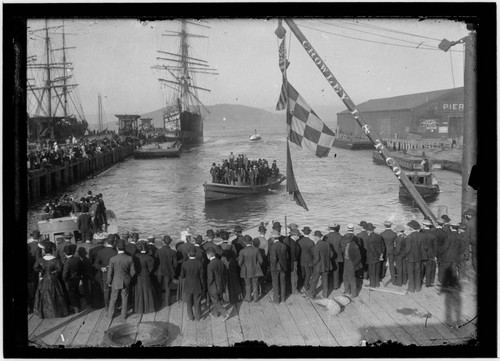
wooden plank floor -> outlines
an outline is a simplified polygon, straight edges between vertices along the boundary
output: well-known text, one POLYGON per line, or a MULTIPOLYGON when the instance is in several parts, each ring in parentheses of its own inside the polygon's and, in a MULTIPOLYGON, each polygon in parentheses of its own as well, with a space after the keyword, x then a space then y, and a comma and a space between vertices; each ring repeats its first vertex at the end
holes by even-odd
MULTIPOLYGON (((166 346, 228 347, 246 341, 261 341, 269 345, 294 346, 359 346, 362 340, 369 342, 398 342, 405 345, 425 345, 430 346, 462 344, 476 336, 477 296, 473 279, 463 279, 460 293, 441 292, 438 286, 423 288, 421 292, 402 295, 374 290, 362 289, 359 295, 337 315, 330 314, 327 309, 298 294, 289 296, 286 303, 275 304, 269 301, 271 294, 264 295, 258 302, 240 302, 235 306, 225 305, 230 317, 225 323, 221 317, 210 317, 203 304, 202 319, 198 322, 188 320, 185 304, 172 298, 172 304, 156 312, 142 315, 130 313, 125 322, 129 324, 138 324, 146 322, 166 322, 170 336, 166 346), (461 324, 450 327, 447 316, 458 312, 461 324)), ((41 319, 32 313, 27 316, 28 334, 31 344, 43 347, 55 345, 67 347, 88 347, 103 346, 104 333, 110 328, 124 322, 117 317, 110 319, 104 309, 87 308, 78 313, 63 318, 41 319)), ((342 294, 340 289, 331 293, 330 298, 342 294)), ((389 284, 394 290, 404 291, 405 287, 396 287, 389 284)), ((135 340, 141 340, 139 334, 135 340)))

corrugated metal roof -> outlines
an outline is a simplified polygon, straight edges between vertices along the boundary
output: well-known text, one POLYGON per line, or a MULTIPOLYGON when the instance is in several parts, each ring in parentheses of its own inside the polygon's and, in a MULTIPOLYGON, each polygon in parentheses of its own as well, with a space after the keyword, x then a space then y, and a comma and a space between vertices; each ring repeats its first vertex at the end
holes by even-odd
MULTIPOLYGON (((412 109, 442 96, 453 91, 463 91, 463 87, 458 88, 454 88, 420 93, 397 96, 388 98, 372 99, 358 105, 357 108, 360 112, 387 111, 394 110, 401 110, 412 109)), ((346 110, 344 111, 337 114, 350 113, 346 110)))

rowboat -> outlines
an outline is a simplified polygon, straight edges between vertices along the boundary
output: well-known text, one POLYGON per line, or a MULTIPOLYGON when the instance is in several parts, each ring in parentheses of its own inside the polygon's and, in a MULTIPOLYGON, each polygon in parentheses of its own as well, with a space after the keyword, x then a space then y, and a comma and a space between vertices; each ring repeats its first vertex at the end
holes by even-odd
POLYGON ((251 185, 232 185, 217 183, 204 183, 205 198, 205 202, 247 197, 252 195, 268 193, 271 189, 277 188, 286 178, 283 174, 278 174, 277 176, 269 178, 266 184, 253 186, 251 185))
MULTIPOLYGON (((405 172, 409 180, 412 182, 416 189, 423 198, 432 198, 438 195, 440 191, 437 178, 430 172, 405 172)), ((403 198, 411 198, 411 196, 406 188, 400 183, 399 190, 399 196, 403 198)))
POLYGON ((139 159, 164 158, 176 157, 180 157, 182 145, 181 141, 174 141, 176 142, 154 143, 145 145, 138 149, 134 151, 134 158, 139 159))
POLYGON ((254 134, 253 134, 249 136, 249 141, 252 142, 256 142, 262 140, 261 136, 255 129, 254 134))

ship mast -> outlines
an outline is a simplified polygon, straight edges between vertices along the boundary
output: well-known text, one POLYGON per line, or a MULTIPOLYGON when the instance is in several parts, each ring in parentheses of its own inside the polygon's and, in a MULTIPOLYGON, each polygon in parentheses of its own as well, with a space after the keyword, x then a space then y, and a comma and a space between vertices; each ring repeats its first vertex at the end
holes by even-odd
MULTIPOLYGON (((47 89, 48 95, 48 116, 52 118, 52 106, 51 101, 52 97, 51 92, 51 80, 50 57, 50 40, 48 30, 48 21, 49 20, 45 19, 45 36, 46 34, 45 40, 46 62, 46 75, 47 73, 46 81, 46 85, 43 91, 42 96, 43 100, 43 94, 47 89)), ((51 120, 50 127, 51 140, 54 140, 54 122, 55 121, 51 120)))

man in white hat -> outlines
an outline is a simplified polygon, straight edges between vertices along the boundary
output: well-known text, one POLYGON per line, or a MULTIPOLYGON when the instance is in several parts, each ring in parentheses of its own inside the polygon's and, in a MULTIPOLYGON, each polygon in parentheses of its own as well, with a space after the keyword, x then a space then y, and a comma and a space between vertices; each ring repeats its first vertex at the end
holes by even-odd
POLYGON ((432 287, 434 283, 436 267, 437 255, 437 238, 434 232, 431 230, 433 225, 431 221, 425 218, 422 223, 423 227, 424 227, 421 233, 425 236, 425 245, 426 259, 422 263, 422 273, 425 278, 425 283, 426 287, 432 287))
POLYGON ((395 272, 394 249, 394 242, 397 236, 397 235, 392 229, 392 222, 387 219, 384 223, 385 229, 380 235, 385 245, 385 249, 384 262, 382 268, 382 273, 381 278, 383 279, 385 277, 388 267, 390 275, 392 284, 395 284, 395 272))
POLYGON ((343 237, 341 243, 341 251, 343 258, 343 272, 344 294, 354 298, 358 296, 357 284, 355 275, 357 271, 362 270, 361 255, 356 237, 354 234, 354 224, 347 224, 347 233, 343 237))
POLYGON ((395 232, 398 234, 394 242, 394 246, 395 272, 395 280, 394 285, 401 287, 406 284, 407 280, 407 262, 404 256, 405 247, 406 241, 405 229, 403 225, 397 225, 395 228, 395 232))

